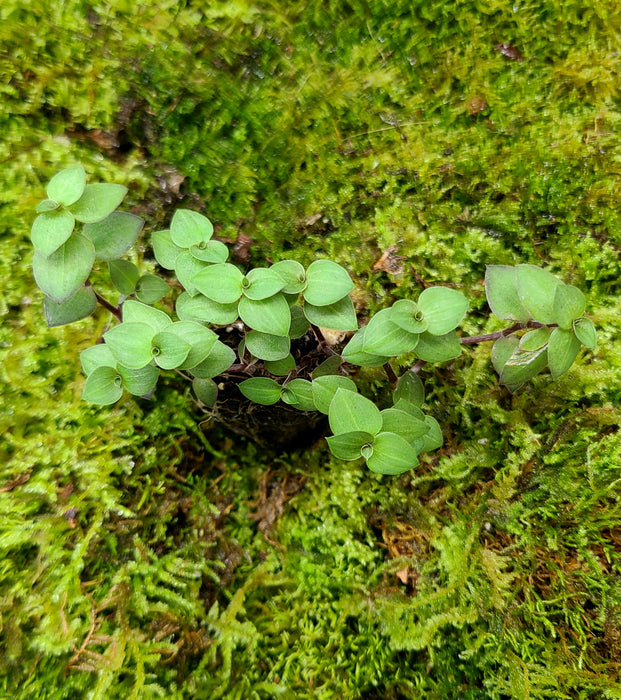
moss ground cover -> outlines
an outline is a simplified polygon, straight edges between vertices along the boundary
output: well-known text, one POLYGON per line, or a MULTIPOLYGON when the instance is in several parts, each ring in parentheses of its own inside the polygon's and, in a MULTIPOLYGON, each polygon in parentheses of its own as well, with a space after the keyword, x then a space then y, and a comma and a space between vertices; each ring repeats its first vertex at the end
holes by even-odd
MULTIPOLYGON (((447 698, 612 698, 621 696, 620 348, 619 79, 621 10, 613 0, 533 3, 319 2, 64 2, 5 0, 0 8, 0 56, 2 192, 0 196, 0 435, 0 695, 13 698, 447 698), (170 379, 150 401, 128 399, 114 408, 96 409, 81 402, 78 352, 106 329, 104 315, 69 328, 46 329, 30 268, 32 211, 52 173, 81 160, 95 179, 126 184, 133 209, 158 227, 181 204, 209 214, 221 239, 244 241, 253 264, 294 256, 305 262, 328 255, 353 271, 360 314, 418 294, 424 284, 452 283, 474 301, 467 333, 497 331, 486 322, 482 281, 486 264, 538 263, 585 290, 600 339, 597 350, 555 383, 542 376, 513 396, 497 385, 484 345, 424 376, 429 408, 445 430, 445 448, 415 471, 398 478, 377 477, 358 464, 336 463, 323 446, 290 455, 269 455, 206 424, 182 386, 170 379)), ((134 260, 148 271, 154 260, 146 242, 134 260)), ((384 392, 382 377, 368 371, 368 391, 384 392)))

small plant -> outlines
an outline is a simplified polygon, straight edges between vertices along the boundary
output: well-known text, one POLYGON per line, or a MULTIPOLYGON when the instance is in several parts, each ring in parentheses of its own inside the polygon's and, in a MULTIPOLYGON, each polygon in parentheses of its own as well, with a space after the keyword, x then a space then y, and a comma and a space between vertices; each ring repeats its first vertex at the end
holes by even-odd
POLYGON ((595 348, 597 331, 585 314, 585 297, 578 288, 564 283, 546 271, 530 264, 488 266, 484 283, 492 314, 513 323, 506 329, 482 336, 460 337, 455 330, 467 312, 468 302, 460 292, 442 285, 425 289, 416 300, 401 300, 375 314, 361 329, 349 294, 355 285, 345 269, 331 260, 315 260, 306 269, 294 259, 244 271, 228 261, 228 246, 214 239, 212 222, 195 211, 180 208, 173 216, 169 229, 152 233, 153 254, 161 267, 174 272, 183 291, 171 300, 173 288, 159 276, 141 273, 135 264, 123 258, 134 244, 145 223, 139 217, 118 210, 127 189, 117 184, 87 184, 84 168, 78 165, 57 173, 47 185, 47 198, 39 204, 30 235, 35 249, 33 264, 34 278, 45 295, 44 308, 49 327, 80 320, 93 312, 100 303, 118 322, 103 334, 103 341, 81 352, 81 363, 86 376, 83 399, 101 405, 116 403, 126 391, 138 396, 151 395, 162 371, 175 371, 190 380, 199 403, 210 409, 217 407, 219 387, 235 382, 244 398, 267 406, 282 402, 302 411, 326 414, 333 434, 327 440, 333 455, 344 460, 364 459, 371 471, 395 475, 416 466, 420 452, 437 449, 443 442, 438 421, 423 412, 424 390, 418 372, 425 363, 449 361, 459 356, 463 346, 493 340, 492 361, 502 383, 513 392, 547 367, 554 379, 570 369, 582 345, 595 348), (355 366, 383 368, 392 386, 393 405, 382 410, 360 393, 350 375, 355 366), (96 260, 107 263, 110 280, 121 296, 115 306, 99 294, 89 280, 96 260), (355 333, 340 351, 328 344, 321 329, 355 333), (398 378, 390 361, 404 354, 417 358, 414 365, 398 378), (240 333, 234 343, 226 331, 232 327, 240 333))

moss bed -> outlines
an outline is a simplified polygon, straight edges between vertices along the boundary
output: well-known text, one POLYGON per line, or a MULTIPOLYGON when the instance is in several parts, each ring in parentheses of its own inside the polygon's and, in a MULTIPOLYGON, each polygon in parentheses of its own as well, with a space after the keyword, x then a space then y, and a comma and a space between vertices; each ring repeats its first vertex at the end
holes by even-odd
MULTIPOLYGON (((103 0, 4 0, 0 5, 0 382, 0 695, 11 699, 172 698, 290 699, 510 698, 621 698, 621 389, 620 65, 621 6, 617 0, 393 1, 103 0), (57 169, 82 161, 92 179, 125 183, 130 207, 155 229, 164 227, 176 206, 196 208, 214 220, 219 238, 239 242, 251 263, 329 256, 352 271, 360 316, 419 292, 422 283, 454 284, 473 301, 464 332, 490 332, 482 283, 486 264, 539 263, 585 291, 600 343, 556 383, 542 375, 514 396, 497 384, 485 345, 423 373, 429 406, 445 432, 444 448, 401 477, 382 477, 331 457, 324 443, 286 454, 272 454, 203 420, 186 387, 170 377, 150 401, 127 398, 111 408, 94 408, 79 400, 83 381, 77 356, 108 323, 103 313, 70 327, 47 329, 30 269, 29 229, 45 184, 57 169)), ((147 232, 134 260, 147 270, 155 266, 147 232)), ((364 391, 382 397, 381 375, 367 371, 364 391)))

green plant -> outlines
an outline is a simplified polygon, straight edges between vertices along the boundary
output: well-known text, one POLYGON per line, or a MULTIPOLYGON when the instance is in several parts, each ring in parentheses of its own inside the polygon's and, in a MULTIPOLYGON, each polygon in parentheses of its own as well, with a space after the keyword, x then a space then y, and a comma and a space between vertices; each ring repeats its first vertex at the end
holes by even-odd
POLYGON ((47 198, 39 204, 30 235, 35 248, 33 267, 36 282, 45 295, 45 313, 49 327, 69 323, 91 314, 100 303, 119 321, 103 334, 103 341, 80 353, 86 379, 83 398, 99 405, 115 403, 126 391, 141 397, 152 393, 162 371, 174 371, 191 380, 196 397, 207 409, 216 406, 219 384, 234 380, 245 398, 267 406, 281 401, 300 410, 326 413, 333 436, 326 438, 333 454, 344 460, 364 459, 371 470, 395 475, 416 466, 420 452, 436 449, 442 445, 442 432, 436 420, 422 411, 426 394, 417 372, 426 362, 443 362, 459 357, 463 346, 493 340, 492 361, 502 383, 513 392, 548 366, 554 379, 570 369, 582 345, 595 348, 596 329, 585 313, 586 300, 581 290, 530 264, 487 266, 485 289, 490 309, 497 318, 513 321, 511 327, 485 335, 460 338, 456 331, 469 306, 461 292, 444 286, 426 288, 416 301, 403 299, 375 314, 361 329, 349 294, 355 286, 346 270, 332 260, 315 260, 306 269, 296 260, 285 260, 244 273, 228 260, 228 247, 214 238, 212 222, 193 210, 177 209, 169 229, 152 233, 154 257, 162 268, 174 272, 183 290, 171 301, 171 285, 157 275, 141 273, 135 264, 123 258, 136 241, 144 222, 139 217, 117 210, 127 190, 116 184, 88 184, 82 165, 61 170, 47 185, 47 198), (349 374, 353 366, 382 367, 393 388, 393 405, 382 410, 360 393, 349 374), (110 281, 120 295, 117 306, 94 290, 90 278, 96 260, 107 263, 110 281), (292 341, 312 336, 314 364, 292 354, 292 341), (355 333, 339 352, 326 341, 322 329, 355 333), (412 354, 418 361, 398 378, 391 362, 395 357, 412 354), (242 337, 233 347, 223 341, 222 330, 232 325, 239 329, 242 337))

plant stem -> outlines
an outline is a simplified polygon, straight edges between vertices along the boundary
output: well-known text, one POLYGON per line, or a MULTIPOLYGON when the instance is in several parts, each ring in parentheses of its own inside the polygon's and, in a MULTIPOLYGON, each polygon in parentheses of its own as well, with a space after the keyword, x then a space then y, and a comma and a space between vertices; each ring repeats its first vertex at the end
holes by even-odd
POLYGON ((460 344, 469 345, 477 344, 481 342, 495 341, 503 337, 510 335, 516 331, 528 328, 539 328, 547 326, 554 326, 557 324, 545 324, 534 321, 529 321, 526 323, 517 323, 510 327, 493 333, 486 334, 475 336, 468 336, 460 338, 460 344))
POLYGON ((389 362, 387 362, 382 366, 385 371, 392 388, 395 388, 398 380, 398 378, 389 362))
POLYGON ((92 288, 96 298, 99 304, 105 308, 115 316, 119 322, 122 322, 122 313, 120 308, 112 305, 93 288, 90 280, 86 280, 85 286, 92 288))

